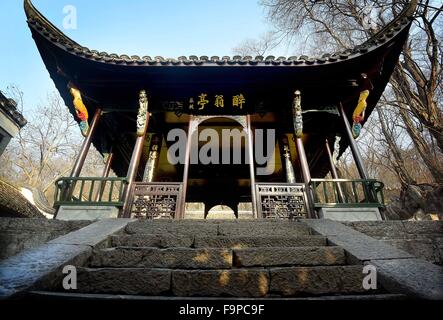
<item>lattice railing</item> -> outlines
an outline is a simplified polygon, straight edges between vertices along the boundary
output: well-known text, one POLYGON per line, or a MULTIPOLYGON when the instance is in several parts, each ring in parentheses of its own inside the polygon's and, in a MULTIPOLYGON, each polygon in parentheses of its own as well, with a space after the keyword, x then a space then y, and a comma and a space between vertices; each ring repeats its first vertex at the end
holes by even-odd
POLYGON ((163 183, 159 182, 151 183, 144 183, 138 182, 133 185, 131 192, 132 196, 130 200, 132 204, 131 211, 131 217, 135 218, 156 219, 172 219, 176 217, 180 208, 180 203, 182 195, 182 183, 163 183))
POLYGON ((384 206, 383 183, 373 179, 358 179, 354 180, 344 179, 312 179, 311 184, 313 192, 314 204, 316 208, 327 207, 377 207, 379 208, 384 206))
POLYGON ((56 180, 54 207, 65 206, 114 206, 119 207, 123 206, 123 192, 126 182, 126 178, 120 178, 110 177, 106 178, 96 177, 78 177, 74 178, 70 177, 66 177, 56 180))
POLYGON ((257 183, 256 185, 257 205, 258 217, 266 218, 285 219, 292 219, 298 217, 307 217, 307 203, 306 188, 304 184, 272 183, 257 183))

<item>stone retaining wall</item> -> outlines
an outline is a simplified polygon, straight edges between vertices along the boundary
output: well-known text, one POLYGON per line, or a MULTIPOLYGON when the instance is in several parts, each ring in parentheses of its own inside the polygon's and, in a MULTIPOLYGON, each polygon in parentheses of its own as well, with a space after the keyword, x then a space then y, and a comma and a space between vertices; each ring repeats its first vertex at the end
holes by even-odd
POLYGON ((23 250, 31 248, 37 247, 53 239, 84 227, 91 223, 91 221, 67 221, 40 219, 14 218, 0 218, 0 260, 5 259, 18 253, 23 250))
POLYGON ((19 189, 4 181, 0 180, 0 217, 6 217, 29 218, 40 218, 45 219, 44 215, 22 195, 19 189))
POLYGON ((443 221, 369 221, 367 222, 349 222, 343 223, 358 231, 372 237, 380 240, 405 251, 415 256, 439 265, 443 265, 443 221))

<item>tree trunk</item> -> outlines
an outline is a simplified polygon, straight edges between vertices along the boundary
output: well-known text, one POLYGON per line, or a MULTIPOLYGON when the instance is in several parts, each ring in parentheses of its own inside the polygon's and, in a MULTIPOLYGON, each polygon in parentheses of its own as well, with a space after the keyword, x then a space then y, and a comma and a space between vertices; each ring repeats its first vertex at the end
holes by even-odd
POLYGON ((400 150, 395 142, 395 140, 391 133, 388 130, 385 120, 385 116, 383 112, 380 107, 376 108, 378 114, 382 132, 385 138, 385 140, 394 159, 393 168, 397 175, 403 188, 411 184, 415 184, 416 182, 411 176, 406 168, 405 163, 400 150))

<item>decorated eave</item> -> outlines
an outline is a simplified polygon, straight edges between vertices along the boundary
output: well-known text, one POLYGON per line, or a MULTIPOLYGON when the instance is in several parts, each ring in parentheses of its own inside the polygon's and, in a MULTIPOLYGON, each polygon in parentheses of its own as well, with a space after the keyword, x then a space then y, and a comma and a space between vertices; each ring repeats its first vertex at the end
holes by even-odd
MULTIPOLYGON (((304 111, 342 105, 350 117, 356 106, 361 91, 370 88, 367 104, 365 121, 377 103, 387 84, 407 38, 416 4, 415 0, 408 4, 396 18, 366 42, 351 49, 318 57, 298 56, 287 57, 198 56, 167 58, 159 56, 135 56, 111 54, 87 48, 70 39, 38 12, 29 0, 25 0, 24 4, 28 24, 40 53, 52 79, 72 114, 77 115, 69 87, 73 85, 79 89, 90 115, 99 107, 113 113, 101 125, 101 136, 94 138, 95 147, 104 154, 109 148, 109 141, 114 139, 118 133, 135 132, 135 122, 126 121, 122 115, 123 111, 133 110, 131 117, 135 118, 138 107, 138 92, 143 89, 147 90, 150 100, 150 110, 153 114, 153 122, 160 122, 166 107, 172 103, 184 107, 191 97, 196 99, 200 93, 233 95, 241 92, 248 96, 248 106, 241 111, 251 114, 270 111, 279 114, 289 132, 292 127, 290 113, 294 90, 302 91, 302 107, 304 111), (362 74, 368 75, 366 80, 362 81, 362 74)), ((335 129, 330 118, 319 116, 312 122, 307 114, 305 129, 308 134, 310 129, 327 128, 332 135, 335 129)), ((126 146, 121 147, 122 156, 117 162, 129 160, 132 141, 130 136, 126 146)), ((347 140, 342 139, 341 146, 342 151, 348 146, 347 140)), ((179 113, 191 113, 185 106, 179 113)), ((320 167, 327 167, 326 161, 319 161, 320 167)))
POLYGON ((8 99, 0 90, 0 109, 20 128, 24 127, 27 123, 27 121, 23 116, 17 109, 17 105, 15 101, 12 99, 8 99))
POLYGON ((36 30, 48 40, 55 44, 66 51, 83 58, 108 64, 132 66, 311 66, 335 63, 358 57, 376 49, 398 35, 410 25, 412 11, 409 6, 385 28, 379 32, 370 39, 362 44, 350 49, 335 53, 326 53, 319 57, 310 57, 305 55, 299 56, 281 57, 269 56, 255 56, 257 57, 247 56, 202 56, 192 55, 188 57, 183 56, 176 58, 168 58, 160 56, 142 56, 134 55, 130 56, 125 54, 120 55, 113 53, 101 52, 84 47, 70 39, 35 9, 30 0, 25 0, 25 10, 30 27, 36 30))

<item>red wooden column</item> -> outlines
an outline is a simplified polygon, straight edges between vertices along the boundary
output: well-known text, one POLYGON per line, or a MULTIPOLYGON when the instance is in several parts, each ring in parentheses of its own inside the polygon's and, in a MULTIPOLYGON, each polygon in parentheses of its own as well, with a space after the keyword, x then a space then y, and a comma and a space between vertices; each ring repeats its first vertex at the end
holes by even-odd
POLYGON ((81 147, 80 152, 77 158, 71 173, 70 177, 79 177, 92 142, 92 139, 100 121, 102 114, 102 110, 98 108, 96 110, 86 137, 85 138, 81 147))
POLYGON ((130 218, 131 216, 132 203, 131 203, 133 186, 136 178, 143 149, 145 139, 148 127, 150 116, 148 109, 148 100, 147 95, 145 90, 140 91, 139 108, 137 119, 137 136, 131 159, 128 170, 126 180, 126 185, 123 194, 123 201, 124 203, 122 211, 121 216, 125 218, 130 218))
POLYGON ((284 165, 285 171, 286 182, 291 184, 296 183, 296 181, 294 169, 291 158, 291 154, 289 144, 286 135, 281 135, 278 141, 278 142, 280 146, 280 156, 282 164, 282 168, 284 165))
POLYGON ((307 213, 309 218, 315 218, 315 214, 312 203, 313 203, 313 198, 310 186, 311 180, 311 176, 309 166, 306 155, 302 138, 303 134, 303 122, 301 104, 301 92, 297 90, 294 92, 293 111, 293 116, 296 145, 298 156, 300 163, 302 172, 303 180, 306 186, 307 202, 307 213))
MULTIPOLYGON (((85 161, 92 142, 92 139, 100 121, 102 115, 102 111, 99 107, 96 110, 85 139, 84 139, 78 156, 77 157, 70 175, 71 178, 76 178, 80 176, 85 161)), ((64 188, 62 198, 65 199, 70 199, 75 188, 75 182, 72 182, 64 188)), ((58 213, 58 209, 53 218, 56 219, 58 213)))
POLYGON ((180 199, 178 216, 174 219, 184 219, 185 215, 186 201, 187 189, 189 173, 190 157, 191 148, 192 140, 192 136, 195 130, 198 130, 198 120, 193 117, 195 116, 191 115, 190 116, 187 136, 187 140, 184 163, 184 168, 182 186, 182 193, 180 199))
MULTIPOLYGON (((331 170, 330 169, 331 173, 333 179, 339 179, 339 178, 336 167, 334 162, 332 153, 330 148, 328 139, 326 139, 325 142, 325 149, 327 153, 330 164, 331 170)), ((344 197, 344 195, 340 182, 337 182, 337 189, 340 200, 343 201, 344 197)))
POLYGON ((369 176, 366 169, 358 147, 356 142, 354 138, 353 138, 351 126, 349 122, 345 111, 342 104, 340 102, 340 106, 339 111, 344 124, 345 130, 348 140, 350 147, 352 153, 361 179, 369 179, 369 176))
POLYGON ((250 173, 251 195, 252 208, 253 218, 258 219, 256 218, 263 218, 262 216, 258 217, 258 213, 257 206, 262 204, 257 203, 256 185, 255 174, 254 151, 254 143, 252 129, 251 120, 250 115, 246 115, 246 124, 247 136, 249 165, 250 173))
POLYGON ((148 160, 147 161, 144 172, 143 177, 143 182, 153 183, 155 176, 155 171, 157 167, 159 160, 162 142, 162 135, 160 134, 154 134, 150 143, 148 160))

